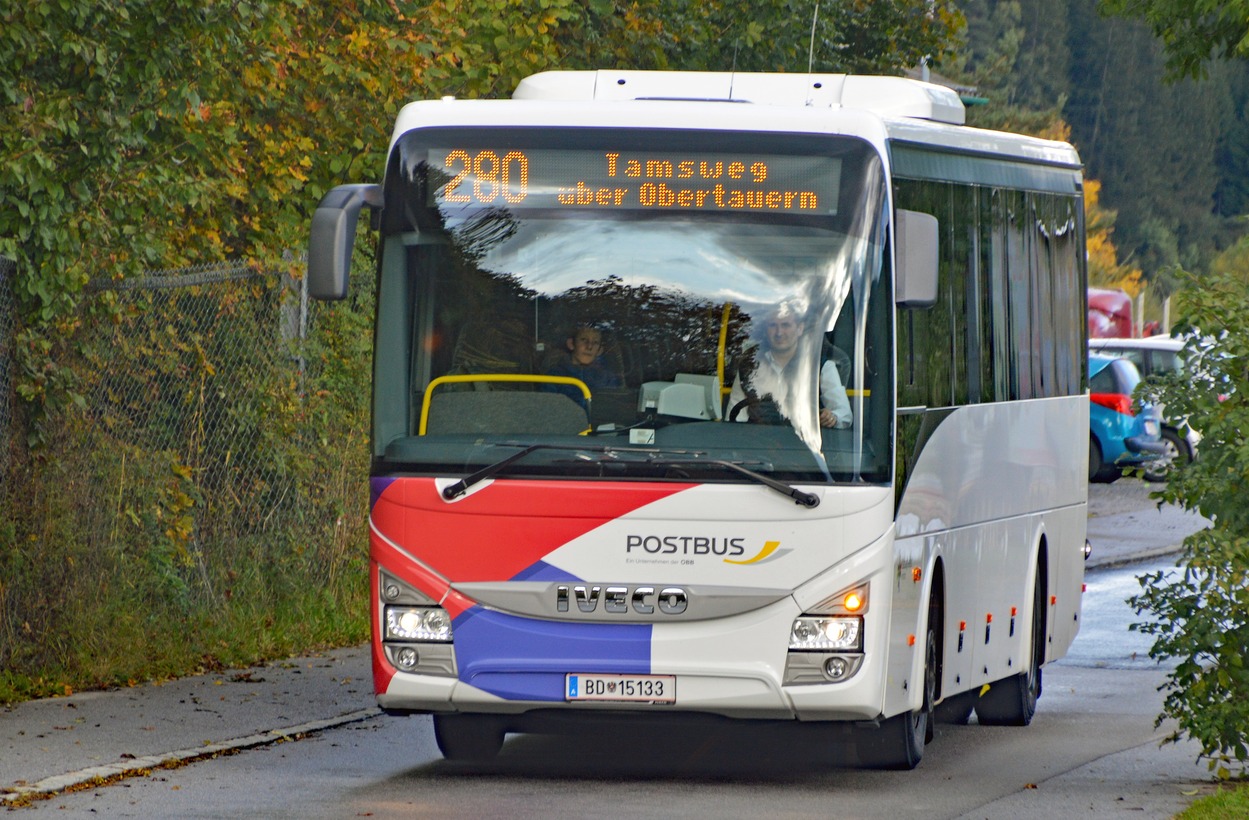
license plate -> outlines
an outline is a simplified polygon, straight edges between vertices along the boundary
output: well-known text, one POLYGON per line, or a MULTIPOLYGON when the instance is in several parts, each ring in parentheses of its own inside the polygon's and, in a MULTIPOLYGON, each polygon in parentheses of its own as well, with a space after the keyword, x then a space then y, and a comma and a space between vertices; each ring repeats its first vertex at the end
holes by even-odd
POLYGON ((566 701, 589 701, 642 702, 653 703, 676 703, 676 676, 652 675, 578 674, 567 674, 566 679, 566 701))

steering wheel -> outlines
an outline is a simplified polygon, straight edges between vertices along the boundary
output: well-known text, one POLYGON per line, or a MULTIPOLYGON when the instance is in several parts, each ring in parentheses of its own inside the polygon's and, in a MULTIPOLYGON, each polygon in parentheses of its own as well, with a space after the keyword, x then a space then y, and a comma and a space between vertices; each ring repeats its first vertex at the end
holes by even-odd
POLYGON ((728 421, 733 422, 737 421, 738 416, 742 410, 752 405, 758 405, 759 399, 748 396, 735 404, 728 413, 728 421))
POLYGON ((755 396, 749 396, 737 402, 730 410, 727 417, 730 422, 736 421, 742 410, 747 409, 749 422, 778 425, 787 423, 787 419, 782 413, 776 402, 769 396, 762 398, 755 396))

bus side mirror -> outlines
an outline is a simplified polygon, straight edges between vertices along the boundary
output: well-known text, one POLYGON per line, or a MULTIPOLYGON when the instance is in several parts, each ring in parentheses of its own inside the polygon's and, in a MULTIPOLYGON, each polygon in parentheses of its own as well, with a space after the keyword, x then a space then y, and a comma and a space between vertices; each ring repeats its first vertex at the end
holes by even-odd
POLYGON ((351 259, 358 216, 362 207, 380 208, 382 204, 382 187, 374 184, 351 184, 338 186, 329 191, 320 202, 312 218, 308 255, 308 291, 313 298, 325 300, 340 300, 346 297, 351 259))
POLYGON ((901 307, 931 307, 937 301, 939 244, 938 219, 934 216, 920 212, 898 209, 895 216, 896 274, 895 303, 901 307))

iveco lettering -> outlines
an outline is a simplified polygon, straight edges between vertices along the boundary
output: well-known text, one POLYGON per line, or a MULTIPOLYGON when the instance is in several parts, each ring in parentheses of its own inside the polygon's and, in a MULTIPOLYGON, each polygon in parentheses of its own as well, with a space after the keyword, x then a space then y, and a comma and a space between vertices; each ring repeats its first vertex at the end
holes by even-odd
POLYGON ((578 611, 586 613, 596 612, 601 599, 603 612, 622 614, 636 613, 642 615, 651 615, 658 611, 666 615, 680 615, 688 610, 688 596, 684 589, 677 587, 665 587, 658 589, 653 586, 613 586, 559 585, 556 589, 556 610, 562 613, 571 611, 570 600, 574 600, 578 611))
POLYGON ((439 749, 450 760, 489 760, 511 733, 562 731, 608 717, 656 722, 689 732, 695 716, 805 723, 870 765, 907 770, 921 763, 938 717, 1022 727, 1033 720, 1045 665, 1064 656, 1080 627, 1087 484, 1086 270, 1081 161, 1070 144, 966 127, 961 97, 948 87, 898 77, 607 70, 540 73, 522 80, 509 99, 412 101, 399 112, 378 184, 341 185, 324 196, 312 219, 307 280, 310 296, 331 301, 348 296, 353 241, 362 209, 377 235, 372 404, 370 542, 372 665, 377 703, 389 715, 431 714, 439 749))

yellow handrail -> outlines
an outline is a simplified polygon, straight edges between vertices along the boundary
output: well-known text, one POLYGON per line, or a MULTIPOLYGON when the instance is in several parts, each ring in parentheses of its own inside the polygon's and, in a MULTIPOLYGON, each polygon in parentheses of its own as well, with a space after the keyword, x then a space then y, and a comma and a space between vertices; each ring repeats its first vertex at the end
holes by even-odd
POLYGON ((725 362, 729 320, 732 306, 732 302, 726 302, 724 305, 718 343, 717 358, 717 375, 720 386, 720 401, 723 402, 724 398, 730 394, 732 389, 725 381, 725 362))
MULTIPOLYGON (((583 381, 573 377, 530 374, 461 374, 437 377, 430 382, 425 391, 422 404, 418 435, 426 435, 429 409, 433 392, 437 387, 447 384, 482 382, 495 382, 561 384, 572 385, 580 389, 588 405, 592 397, 591 391, 583 381)), ((588 433, 591 428, 587 428, 582 434, 588 433)))

